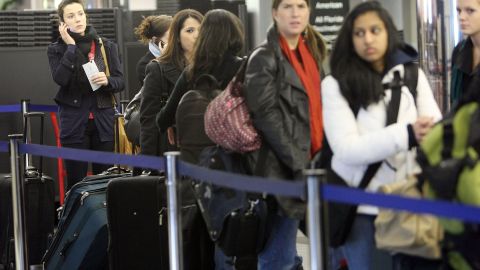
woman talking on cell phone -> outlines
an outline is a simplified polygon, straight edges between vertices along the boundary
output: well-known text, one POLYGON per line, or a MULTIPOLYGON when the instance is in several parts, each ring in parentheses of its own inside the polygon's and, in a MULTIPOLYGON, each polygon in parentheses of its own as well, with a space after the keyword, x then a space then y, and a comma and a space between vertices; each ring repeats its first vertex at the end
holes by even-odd
MULTIPOLYGON (((60 86, 55 98, 59 108, 61 146, 73 148, 106 151, 112 151, 114 147, 114 132, 115 98, 112 94, 124 90, 124 80, 116 43, 99 36, 92 25, 87 25, 87 19, 82 0, 64 0, 58 5, 59 27, 60 38, 49 46, 47 52, 53 80, 60 86)), ((67 189, 86 176, 88 168, 88 162, 71 161, 67 160, 65 162, 67 173, 67 189)), ((108 169, 109 165, 92 163, 92 173, 97 174, 108 169)))

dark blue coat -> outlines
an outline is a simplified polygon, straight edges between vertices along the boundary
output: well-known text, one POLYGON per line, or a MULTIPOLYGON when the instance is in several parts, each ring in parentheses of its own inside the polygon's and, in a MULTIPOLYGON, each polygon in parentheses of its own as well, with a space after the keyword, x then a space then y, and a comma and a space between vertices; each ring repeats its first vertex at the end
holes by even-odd
MULTIPOLYGON (((79 52, 76 45, 67 45, 60 39, 56 42, 49 45, 47 52, 51 71, 53 79, 60 87, 55 97, 55 101, 59 106, 60 130, 60 136, 63 143, 82 143, 90 111, 94 114, 95 123, 99 133, 101 141, 114 141, 114 116, 115 112, 112 100, 112 94, 123 90, 125 86, 121 63, 119 57, 117 45, 111 41, 103 38, 103 42, 110 73, 110 77, 108 77, 109 85, 101 87, 94 92, 89 89, 88 91, 75 88, 86 86, 79 86, 71 85, 72 79, 75 75, 76 70, 75 65, 80 62, 85 63, 89 60, 85 57, 78 61, 77 58, 82 56, 79 52)), ((96 40, 95 62, 101 71, 103 66, 100 46, 96 40)))

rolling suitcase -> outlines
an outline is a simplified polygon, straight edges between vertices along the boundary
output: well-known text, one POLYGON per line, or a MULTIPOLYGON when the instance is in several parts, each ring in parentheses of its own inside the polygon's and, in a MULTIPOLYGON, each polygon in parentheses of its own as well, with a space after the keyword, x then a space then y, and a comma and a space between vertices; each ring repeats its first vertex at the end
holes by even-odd
MULTIPOLYGON (((169 269, 168 223, 167 210, 167 200, 165 178, 161 176, 139 176, 135 177, 129 177, 109 182, 107 190, 107 206, 109 238, 109 259, 110 269, 120 270, 135 269, 149 270, 158 269, 169 269)), ((210 240, 192 193, 189 197, 190 182, 185 181, 181 188, 182 200, 181 212, 182 216, 183 251, 184 259, 184 270, 193 270, 214 269, 213 258, 214 245, 210 240)))
POLYGON ((44 269, 49 270, 59 270, 86 269, 91 270, 104 269, 108 269, 107 249, 108 243, 107 221, 106 214, 106 189, 108 182, 114 179, 132 175, 129 173, 118 174, 109 173, 102 175, 88 176, 80 182, 74 185, 67 194, 64 206, 61 209, 58 227, 52 242, 47 251, 43 259, 44 269))
POLYGON ((107 193, 107 211, 109 235, 109 243, 108 252, 110 269, 122 270, 123 269, 169 269, 168 256, 168 238, 168 230, 166 226, 166 208, 161 206, 166 204, 166 197, 160 198, 159 196, 161 187, 164 182, 164 178, 159 176, 138 176, 123 179, 109 183, 107 193))
MULTIPOLYGON (((27 229, 28 261, 30 265, 39 265, 46 250, 53 234, 55 221, 55 195, 54 182, 52 178, 43 174, 42 169, 42 159, 40 156, 39 168, 37 169, 31 165, 31 157, 26 155, 25 160, 27 161, 24 175, 25 191, 25 217, 27 229)), ((0 175, 0 259, 1 265, 0 269, 15 269, 15 258, 13 230, 12 189, 12 180, 10 175, 0 175)), ((44 117, 44 113, 26 113, 24 119, 24 136, 28 136, 26 142, 30 142, 30 118, 35 117, 40 117, 40 144, 43 144, 44 117)))

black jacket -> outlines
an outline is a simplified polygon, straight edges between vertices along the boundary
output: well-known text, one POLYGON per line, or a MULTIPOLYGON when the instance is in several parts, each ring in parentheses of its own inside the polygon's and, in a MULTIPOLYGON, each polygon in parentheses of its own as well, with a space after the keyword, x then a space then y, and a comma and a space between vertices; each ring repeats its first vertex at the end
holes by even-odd
MULTIPOLYGON (((54 81, 60 86, 55 98, 56 103, 59 105, 60 131, 60 136, 63 143, 78 143, 83 141, 83 136, 88 118, 89 112, 93 112, 95 117, 95 123, 99 132, 102 141, 113 141, 114 127, 114 112, 112 98, 112 93, 121 92, 124 88, 124 79, 120 60, 117 45, 108 39, 102 38, 110 71, 109 84, 100 88, 94 92, 90 90, 88 91, 76 91, 71 85, 71 80, 75 76, 74 71, 79 69, 74 67, 79 55, 77 45, 66 45, 60 37, 57 42, 50 44, 47 50, 51 73, 54 81)), ((97 39, 96 42, 95 62, 102 61, 100 46, 97 39)), ((82 62, 86 63, 89 60, 85 57, 82 62)), ((104 63, 97 63, 97 66, 102 66, 104 63)))
POLYGON ((469 38, 459 43, 454 49, 452 55, 452 66, 451 91, 451 101, 452 105, 456 105, 457 102, 461 104, 465 103, 471 100, 479 100, 480 93, 479 89, 480 85, 480 66, 478 66, 474 69, 472 69, 473 62, 473 44, 471 39, 469 38))
MULTIPOLYGON (((166 104, 157 116, 156 121, 157 121, 157 125, 161 130, 165 130, 170 126, 174 125, 175 121, 175 116, 176 110, 180 101, 182 97, 188 90, 193 90, 191 89, 193 82, 188 82, 186 70, 180 76, 166 104)), ((225 88, 234 76, 241 65, 242 59, 238 57, 231 54, 227 53, 222 62, 211 74, 216 78, 220 85, 221 89, 225 88)))
POLYGON ((141 125, 140 138, 141 154, 160 156, 164 152, 173 148, 174 147, 168 147, 168 143, 165 130, 160 134, 155 122, 155 117, 165 104, 170 95, 175 84, 181 73, 181 71, 171 63, 161 63, 157 61, 151 61, 146 68, 146 75, 142 92, 142 97, 140 109, 140 121, 141 125))
MULTIPOLYGON (((274 178, 299 180, 302 170, 306 168, 310 160, 310 124, 308 95, 294 69, 287 59, 283 55, 279 42, 279 34, 273 25, 268 32, 266 41, 251 54, 246 72, 244 93, 247 105, 251 114, 254 125, 262 137, 262 147, 268 147, 268 154, 265 169, 262 176, 274 178)), ((278 203, 288 216, 296 218, 304 218, 305 204, 283 198, 277 198, 278 203)), ((247 159, 252 171, 258 163, 258 151, 247 154, 247 159)))
POLYGON ((149 51, 137 62, 136 69, 137 76, 140 86, 143 86, 144 84, 144 80, 146 76, 146 66, 156 57, 149 51))

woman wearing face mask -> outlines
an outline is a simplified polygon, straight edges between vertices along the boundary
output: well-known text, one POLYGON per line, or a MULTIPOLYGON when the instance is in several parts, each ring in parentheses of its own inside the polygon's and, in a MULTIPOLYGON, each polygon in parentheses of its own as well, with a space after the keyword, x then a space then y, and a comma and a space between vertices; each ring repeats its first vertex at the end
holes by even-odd
POLYGON ((190 9, 186 9, 178 12, 173 19, 169 33, 168 40, 169 45, 165 47, 164 53, 158 58, 147 65, 146 74, 140 109, 140 119, 141 127, 140 138, 141 154, 160 156, 165 152, 176 148, 168 143, 166 132, 159 132, 155 122, 155 115, 162 109, 173 90, 176 82, 186 65, 190 63, 195 42, 197 38, 200 25, 203 20, 203 16, 197 11, 190 9))
MULTIPOLYGON (((322 62, 326 56, 325 44, 320 36, 309 23, 310 11, 310 0, 274 0, 272 4, 272 15, 274 22, 267 32, 267 39, 251 55, 246 69, 244 93, 247 106, 251 114, 254 126, 262 137, 262 150, 247 153, 246 158, 250 168, 254 168, 259 161, 259 153, 263 150, 267 152, 264 169, 260 176, 284 179, 302 180, 302 170, 306 168, 312 156, 321 149, 323 133, 322 115, 320 94, 321 90, 320 86, 322 67, 322 62)), ((296 237, 300 219, 304 217, 305 207, 304 203, 285 198, 269 198, 272 224, 265 246, 258 256, 258 269, 297 269, 301 263, 296 250, 296 237)))
MULTIPOLYGON (((401 42, 393 22, 387 11, 377 1, 368 1, 358 5, 348 14, 338 35, 330 60, 331 76, 326 77, 322 83, 322 98, 325 133, 333 153, 331 165, 332 172, 352 186, 357 187, 370 164, 381 162, 365 190, 376 193, 379 186, 406 179, 406 175, 401 175, 413 147, 419 143, 435 122, 441 118, 441 113, 435 101, 430 87, 423 71, 419 69, 416 93, 416 99, 406 86, 401 87, 398 115, 391 125, 386 126, 387 112, 393 91, 388 85, 393 81, 394 73, 398 72, 402 79, 405 73, 405 65, 416 60, 417 54, 413 48, 401 42)), ((389 255, 376 249, 374 239, 374 221, 378 211, 377 207, 360 205, 350 233, 341 249, 348 263, 349 269, 372 269, 372 257, 389 255)), ((397 254, 394 258, 395 269, 437 269, 437 262, 415 258, 410 258, 397 254)))
MULTIPOLYGON (((61 87, 54 99, 59 107, 60 129, 60 136, 61 142, 64 147, 105 151, 113 151, 114 145, 114 99, 112 94, 124 90, 124 80, 117 45, 111 41, 104 38, 100 38, 93 27, 87 24, 87 20, 82 1, 78 0, 63 0, 59 5, 57 10, 60 21, 59 30, 60 38, 49 46, 47 52, 53 80, 61 87), (88 62, 91 66, 95 65, 100 71, 88 77, 82 66, 88 62), (105 51, 106 59, 102 56, 102 46, 105 51), (96 90, 91 86, 93 83, 96 90)), ((67 189, 86 176, 88 166, 87 162, 70 161, 66 159, 67 181, 67 189)), ((109 165, 92 163, 92 173, 97 174, 103 172, 109 165)))
POLYGON ((143 19, 139 26, 135 28, 135 33, 141 42, 148 45, 149 49, 147 53, 141 58, 137 64, 136 69, 139 82, 141 86, 143 86, 145 75, 145 69, 147 64, 152 60, 161 56, 162 52, 165 50, 167 42, 169 28, 172 21, 172 17, 167 15, 161 15, 157 16, 149 16, 143 19))
POLYGON ((466 36, 466 39, 460 42, 455 48, 452 55, 452 65, 451 96, 451 104, 454 105, 460 105, 471 100, 480 100, 480 70, 479 66, 480 60, 480 0, 457 0, 457 6, 458 18, 462 33, 466 36))
MULTIPOLYGON (((155 116, 162 108, 171 94, 182 71, 186 66, 192 63, 192 57, 199 33, 201 24, 205 19, 197 10, 186 9, 178 12, 174 17, 170 27, 167 45, 162 55, 147 65, 140 110, 141 136, 140 142, 142 154, 159 156, 168 151, 176 150, 175 146, 168 144, 167 133, 157 128, 155 120, 155 116)), ((184 182, 180 188, 182 206, 189 206, 189 210, 184 212, 182 227, 184 260, 183 265, 184 269, 199 270, 209 270, 213 268, 213 243, 210 239, 206 228, 199 211, 193 214, 194 210, 191 206, 195 206, 196 201, 194 197, 190 183, 184 182)))

